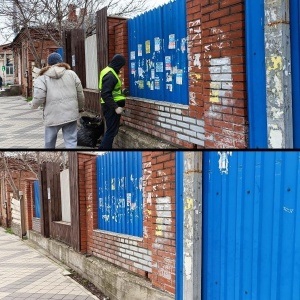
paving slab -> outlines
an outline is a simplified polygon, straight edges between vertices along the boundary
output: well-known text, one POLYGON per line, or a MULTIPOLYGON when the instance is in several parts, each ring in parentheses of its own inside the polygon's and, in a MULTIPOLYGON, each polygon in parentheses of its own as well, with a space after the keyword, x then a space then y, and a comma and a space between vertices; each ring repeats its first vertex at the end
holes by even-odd
MULTIPOLYGON (((0 97, 0 149, 44 149, 44 136, 43 113, 41 109, 31 109, 24 97, 20 96, 8 96, 4 97, 0 97)), ((64 143, 61 131, 60 130, 55 148, 64 148, 64 143)))
POLYGON ((65 269, 48 258, 42 255, 34 249, 25 244, 19 237, 5 232, 0 226, 0 299, 52 299, 75 299, 90 300, 98 298, 68 276, 64 276, 65 269))

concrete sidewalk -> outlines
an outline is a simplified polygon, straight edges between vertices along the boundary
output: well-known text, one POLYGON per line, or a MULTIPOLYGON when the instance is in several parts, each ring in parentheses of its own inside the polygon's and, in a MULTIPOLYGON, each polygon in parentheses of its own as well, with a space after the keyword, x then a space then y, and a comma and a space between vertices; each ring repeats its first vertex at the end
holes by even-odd
MULTIPOLYGON (((24 97, 20 96, 12 96, 8 97, 0 97, 0 149, 14 149, 18 148, 25 149, 44 149, 44 127, 42 119, 42 110, 38 109, 32 110, 29 106, 24 97)), ((60 130, 55 148, 64 148, 64 143, 61 132, 60 130)))
POLYGON ((63 275, 64 269, 49 259, 43 256, 27 245, 18 237, 7 233, 0 226, 0 299, 21 299, 64 299, 86 300, 99 299, 69 277, 63 275))

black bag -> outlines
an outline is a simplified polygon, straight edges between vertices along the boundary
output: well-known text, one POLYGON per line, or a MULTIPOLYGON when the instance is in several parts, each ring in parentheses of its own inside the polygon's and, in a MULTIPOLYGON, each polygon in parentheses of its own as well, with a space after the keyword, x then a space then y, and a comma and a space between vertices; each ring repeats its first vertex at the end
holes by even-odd
POLYGON ((83 146, 95 148, 97 144, 98 139, 103 135, 104 131, 104 124, 103 120, 99 117, 92 117, 84 116, 80 118, 80 120, 81 128, 78 130, 77 135, 77 145, 79 146, 83 146))

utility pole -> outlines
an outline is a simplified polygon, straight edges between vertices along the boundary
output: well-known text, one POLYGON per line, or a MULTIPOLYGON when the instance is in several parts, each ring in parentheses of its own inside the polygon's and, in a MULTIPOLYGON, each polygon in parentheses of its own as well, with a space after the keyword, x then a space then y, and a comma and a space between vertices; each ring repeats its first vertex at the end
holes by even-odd
POLYGON ((4 52, 4 63, 5 69, 3 71, 4 75, 3 73, 3 79, 4 81, 3 86, 7 85, 6 84, 6 60, 7 62, 6 57, 6 49, 4 52))

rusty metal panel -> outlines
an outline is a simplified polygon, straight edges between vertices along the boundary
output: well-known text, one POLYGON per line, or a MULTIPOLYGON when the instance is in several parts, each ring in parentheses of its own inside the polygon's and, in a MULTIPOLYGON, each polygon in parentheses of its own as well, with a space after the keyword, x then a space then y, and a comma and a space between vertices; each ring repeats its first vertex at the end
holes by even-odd
POLYGON ((39 175, 40 180, 41 200, 40 205, 41 213, 40 217, 41 225, 41 233, 44 237, 48 238, 50 235, 50 231, 49 210, 48 196, 47 177, 47 163, 43 163, 40 170, 39 175))
POLYGON ((277 300, 284 299, 295 300, 300 299, 300 212, 299 208, 300 188, 300 152, 284 152, 280 151, 256 152, 223 152, 206 152, 204 157, 203 250, 203 300, 227 300, 254 299, 258 300, 271 299, 277 300))
POLYGON ((98 73, 99 75, 100 71, 108 65, 108 38, 107 11, 107 7, 104 7, 104 8, 98 11, 97 10, 96 19, 96 27, 97 43, 98 65, 98 73))
POLYGON ((53 222, 51 226, 51 237, 68 245, 73 246, 73 241, 71 233, 72 229, 70 224, 59 222, 53 222))
POLYGON ((85 88, 86 86, 86 78, 85 57, 85 41, 84 30, 80 29, 73 29, 71 32, 71 46, 72 60, 71 67, 72 65, 72 70, 74 70, 80 79, 83 87, 85 88))
POLYGON ((71 41, 71 32, 69 31, 64 31, 63 33, 63 37, 64 61, 65 62, 71 66, 72 64, 72 58, 71 41))
POLYGON ((142 152, 110 152, 97 157, 97 176, 98 210, 98 228, 102 230, 142 237, 143 233, 143 208, 142 185, 142 152))
POLYGON ((101 112, 100 95, 99 91, 93 90, 89 90, 85 89, 84 91, 85 97, 85 110, 97 114, 95 115, 100 115, 101 112))

